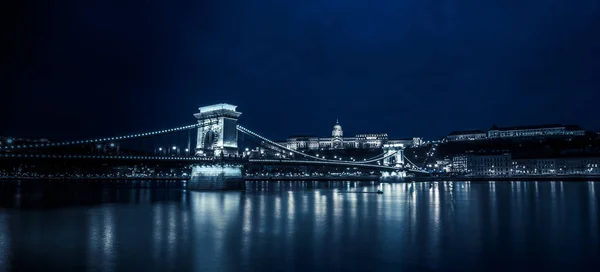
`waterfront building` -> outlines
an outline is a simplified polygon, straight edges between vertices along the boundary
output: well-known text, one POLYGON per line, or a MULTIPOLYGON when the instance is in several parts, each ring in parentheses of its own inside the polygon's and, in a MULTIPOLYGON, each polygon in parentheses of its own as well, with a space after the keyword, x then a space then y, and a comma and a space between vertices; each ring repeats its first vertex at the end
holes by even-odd
POLYGON ((488 138, 505 138, 528 137, 560 136, 583 136, 585 132, 581 127, 574 125, 567 125, 554 124, 550 125, 543 125, 525 126, 503 127, 499 127, 495 125, 488 131, 488 138))
POLYGON ((279 142, 277 143, 293 150, 328 150, 351 149, 380 149, 386 144, 402 144, 406 147, 416 146, 420 146, 423 142, 422 138, 416 137, 408 139, 390 139, 386 133, 357 134, 355 137, 344 137, 342 126, 341 126, 337 120, 332 131, 331 137, 321 137, 310 135, 300 135, 288 137, 287 141, 279 142))
POLYGON ((596 175, 600 174, 600 157, 594 156, 595 157, 578 156, 576 157, 566 157, 544 158, 522 158, 513 160, 512 164, 515 175, 596 175))
POLYGON ((467 173, 468 168, 467 161, 467 156, 465 155, 457 155, 459 156, 454 156, 452 159, 452 163, 451 172, 460 173, 467 173))
POLYGON ((478 140, 482 140, 487 138, 487 133, 481 130, 469 130, 467 131, 453 131, 449 134, 446 136, 446 140, 449 141, 463 141, 478 140))
POLYGON ((511 153, 504 153, 500 154, 478 155, 469 155, 467 159, 467 170, 470 175, 479 176, 506 176, 511 174, 512 164, 511 157, 511 153))
POLYGON ((556 174, 556 159, 550 158, 536 158, 526 159, 520 158, 522 159, 513 159, 512 163, 513 175, 547 175, 556 174))

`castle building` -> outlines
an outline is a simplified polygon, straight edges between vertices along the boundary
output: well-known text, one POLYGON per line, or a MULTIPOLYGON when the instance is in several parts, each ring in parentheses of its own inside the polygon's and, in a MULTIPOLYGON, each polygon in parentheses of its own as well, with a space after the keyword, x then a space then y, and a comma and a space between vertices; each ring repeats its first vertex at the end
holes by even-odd
POLYGON ((504 138, 527 137, 554 136, 581 136, 585 135, 585 131, 580 127, 576 125, 566 125, 555 124, 551 125, 522 126, 508 127, 499 127, 495 125, 488 131, 488 138, 504 138))
POLYGON ((388 135, 384 133, 366 134, 358 134, 353 137, 344 137, 342 127, 337 120, 332 131, 331 137, 322 137, 306 135, 290 136, 286 141, 277 143, 293 150, 325 150, 348 149, 377 149, 382 148, 384 144, 402 144, 406 147, 413 146, 418 146, 422 144, 422 139, 417 137, 408 139, 389 139, 388 135))

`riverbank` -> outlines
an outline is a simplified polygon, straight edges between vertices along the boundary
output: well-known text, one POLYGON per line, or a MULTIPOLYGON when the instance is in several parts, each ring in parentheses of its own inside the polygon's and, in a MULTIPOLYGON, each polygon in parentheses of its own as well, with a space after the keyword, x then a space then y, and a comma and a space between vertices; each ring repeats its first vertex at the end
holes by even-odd
POLYGON ((377 175, 371 175, 369 176, 342 176, 344 177, 337 176, 331 177, 333 176, 312 176, 304 177, 306 176, 296 177, 285 177, 287 176, 279 177, 244 177, 244 180, 249 181, 378 181, 381 177, 377 175))
POLYGON ((405 178, 405 182, 413 182, 440 181, 468 181, 477 182, 500 181, 498 182, 507 181, 574 181, 578 181, 582 182, 587 181, 600 181, 600 176, 512 176, 510 177, 411 177, 405 178))
POLYGON ((31 180, 71 180, 94 181, 100 181, 104 180, 109 181, 122 181, 145 180, 152 180, 152 181, 156 180, 160 181, 179 180, 189 180, 189 177, 1 177, 0 181, 13 181, 24 180, 22 181, 31 180))

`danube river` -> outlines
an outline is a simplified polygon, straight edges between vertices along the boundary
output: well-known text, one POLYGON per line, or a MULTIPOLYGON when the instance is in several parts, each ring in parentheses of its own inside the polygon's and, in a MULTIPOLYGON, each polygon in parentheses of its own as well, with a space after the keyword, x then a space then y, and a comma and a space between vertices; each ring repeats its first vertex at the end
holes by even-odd
POLYGON ((0 198, 0 270, 10 271, 424 271, 442 270, 465 271, 508 271, 523 270, 598 271, 600 267, 600 200, 600 182, 436 182, 384 184, 348 182, 248 182, 247 192, 191 192, 179 189, 102 188, 52 191, 16 189, 4 190, 0 198), (385 194, 374 193, 381 188, 385 194))

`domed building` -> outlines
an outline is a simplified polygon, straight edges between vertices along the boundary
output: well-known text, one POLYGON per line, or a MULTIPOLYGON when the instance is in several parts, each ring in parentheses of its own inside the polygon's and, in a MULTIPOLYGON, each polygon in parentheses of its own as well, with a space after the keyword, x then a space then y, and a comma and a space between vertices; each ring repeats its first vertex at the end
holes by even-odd
POLYGON ((332 140, 331 138, 332 144, 332 148, 335 149, 343 149, 344 147, 343 131, 341 125, 339 124, 339 120, 336 120, 336 123, 333 128, 332 133, 332 140))
POLYGON ((339 124, 339 120, 336 120, 336 124, 334 125, 332 133, 332 137, 343 137, 343 131, 341 125, 339 124))
POLYGON ((388 135, 384 133, 368 134, 359 134, 354 137, 343 137, 343 129, 338 120, 337 119, 332 131, 331 138, 305 135, 293 136, 288 137, 287 141, 278 143, 292 150, 320 150, 343 149, 375 149, 382 148, 384 144, 390 144, 401 143, 407 146, 417 145, 422 142, 421 138, 400 139, 388 140, 388 135))

